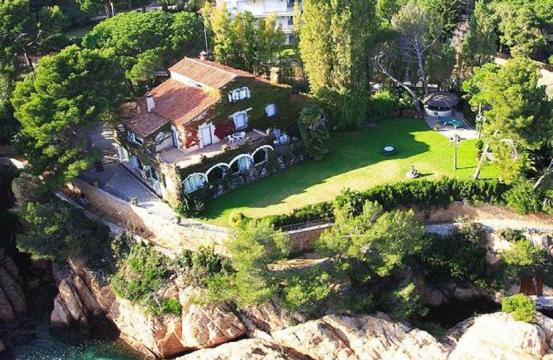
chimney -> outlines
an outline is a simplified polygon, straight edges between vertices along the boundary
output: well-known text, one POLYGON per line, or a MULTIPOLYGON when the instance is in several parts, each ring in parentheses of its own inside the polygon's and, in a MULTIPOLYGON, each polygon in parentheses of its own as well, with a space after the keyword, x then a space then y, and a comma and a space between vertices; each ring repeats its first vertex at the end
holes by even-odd
POLYGON ((278 67, 271 67, 270 70, 270 83, 276 85, 280 83, 280 68, 278 67))
POLYGON ((202 60, 208 60, 208 53, 205 51, 201 51, 200 54, 199 59, 202 60))
POLYGON ((146 98, 147 110, 148 112, 152 112, 152 111, 155 107, 156 106, 154 98, 152 94, 147 94, 146 98))

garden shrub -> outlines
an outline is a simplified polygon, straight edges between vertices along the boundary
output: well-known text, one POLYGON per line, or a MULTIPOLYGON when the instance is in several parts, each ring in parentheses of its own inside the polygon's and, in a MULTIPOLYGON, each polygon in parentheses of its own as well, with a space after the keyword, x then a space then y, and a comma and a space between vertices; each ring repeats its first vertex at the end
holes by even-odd
POLYGON ((519 181, 508 191, 504 195, 504 199, 507 205, 518 213, 522 214, 526 214, 538 212, 542 211, 543 195, 538 189, 533 189, 533 184, 529 181, 519 181))
POLYGON ((389 90, 379 90, 373 94, 370 100, 370 114, 377 120, 393 117, 398 115, 397 109, 400 109, 399 99, 392 94, 389 90))
POLYGON ((503 299, 501 304, 503 312, 512 314, 514 320, 519 321, 530 322, 533 320, 536 308, 534 302, 528 297, 523 294, 517 294, 503 299))
POLYGON ((180 203, 175 210, 180 215, 187 218, 198 217, 206 208, 204 200, 197 196, 195 196, 188 194, 184 194, 180 203))

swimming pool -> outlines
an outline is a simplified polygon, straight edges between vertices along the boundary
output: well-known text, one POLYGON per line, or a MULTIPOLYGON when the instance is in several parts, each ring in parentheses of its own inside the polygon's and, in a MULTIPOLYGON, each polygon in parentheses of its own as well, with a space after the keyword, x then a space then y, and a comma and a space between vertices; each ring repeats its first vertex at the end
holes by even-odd
POLYGON ((467 126, 464 121, 461 120, 456 118, 448 117, 440 117, 440 123, 443 125, 447 125, 452 126, 457 129, 458 128, 466 128, 467 126))

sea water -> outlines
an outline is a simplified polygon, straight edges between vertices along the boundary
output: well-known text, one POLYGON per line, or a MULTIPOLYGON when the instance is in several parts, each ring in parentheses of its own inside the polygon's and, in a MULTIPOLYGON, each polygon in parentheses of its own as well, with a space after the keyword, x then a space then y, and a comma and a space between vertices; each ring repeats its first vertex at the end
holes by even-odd
POLYGON ((39 325, 36 329, 36 336, 31 340, 24 344, 19 344, 11 350, 13 357, 7 357, 19 360, 138 360, 142 358, 139 355, 133 352, 119 341, 114 341, 93 340, 77 342, 68 342, 53 334, 49 329, 48 325, 39 325))

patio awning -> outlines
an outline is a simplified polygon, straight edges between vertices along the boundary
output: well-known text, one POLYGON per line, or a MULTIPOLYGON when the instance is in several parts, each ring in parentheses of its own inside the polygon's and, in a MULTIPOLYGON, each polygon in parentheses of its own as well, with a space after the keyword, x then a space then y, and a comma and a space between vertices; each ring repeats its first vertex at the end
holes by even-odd
POLYGON ((455 106, 459 103, 459 97, 453 93, 447 92, 435 92, 426 96, 423 100, 423 104, 428 107, 435 108, 451 108, 455 106))

